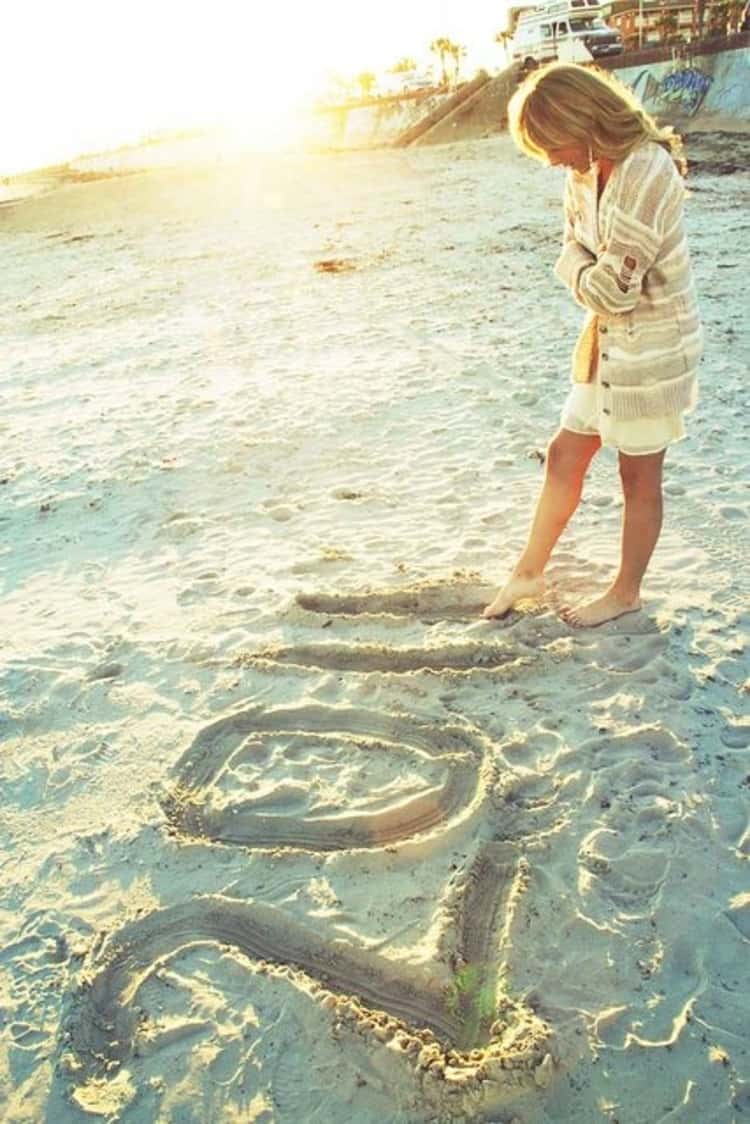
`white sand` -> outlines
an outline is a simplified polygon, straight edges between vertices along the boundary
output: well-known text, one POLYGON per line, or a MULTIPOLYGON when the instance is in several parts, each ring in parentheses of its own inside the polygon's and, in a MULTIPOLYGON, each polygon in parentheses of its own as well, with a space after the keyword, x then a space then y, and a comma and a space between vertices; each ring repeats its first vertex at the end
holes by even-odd
MULTIPOLYGON (((506 137, 462 146, 325 158, 281 158, 75 186, 0 213, 3 253, 1 700, 0 1116, 5 1122, 78 1122, 89 1110, 116 1121, 362 1124, 460 1120, 642 1124, 730 1124, 750 1109, 750 980, 748 636, 748 174, 696 174, 688 219, 708 338, 700 408, 666 464, 666 526, 648 577, 644 611, 593 631, 574 632, 543 605, 490 625, 476 615, 520 549, 562 399, 579 312, 549 272, 559 244, 561 178, 518 157, 506 137), (330 274, 313 268, 323 258, 355 267, 330 274)), ((621 508, 615 458, 604 450, 591 472, 583 505, 557 551, 549 574, 561 597, 577 601, 604 587, 616 561, 621 508)))

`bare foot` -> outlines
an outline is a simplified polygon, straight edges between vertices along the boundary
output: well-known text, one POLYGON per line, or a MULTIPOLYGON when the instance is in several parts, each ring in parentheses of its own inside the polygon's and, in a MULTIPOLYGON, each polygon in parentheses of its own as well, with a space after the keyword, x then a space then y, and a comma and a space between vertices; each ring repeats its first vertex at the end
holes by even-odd
POLYGON ((544 593, 544 577, 524 578, 513 576, 501 589, 495 598, 483 611, 481 615, 486 619, 498 618, 504 615, 515 605, 522 600, 540 598, 544 593))
POLYGON ((611 590, 601 597, 581 607, 562 609, 560 615, 572 626, 581 628, 597 626, 631 612, 638 611, 641 607, 640 598, 625 600, 615 595, 611 590))

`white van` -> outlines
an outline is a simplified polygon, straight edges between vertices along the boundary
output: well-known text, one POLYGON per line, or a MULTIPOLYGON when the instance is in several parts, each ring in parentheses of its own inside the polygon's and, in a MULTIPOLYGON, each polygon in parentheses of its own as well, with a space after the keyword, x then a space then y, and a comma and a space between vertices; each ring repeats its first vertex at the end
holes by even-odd
POLYGON ((520 13, 511 46, 512 60, 527 66, 557 58, 561 54, 568 59, 577 57, 575 48, 583 47, 595 59, 623 53, 623 45, 620 32, 608 26, 598 13, 598 3, 589 3, 585 0, 566 0, 556 3, 525 10, 520 13))

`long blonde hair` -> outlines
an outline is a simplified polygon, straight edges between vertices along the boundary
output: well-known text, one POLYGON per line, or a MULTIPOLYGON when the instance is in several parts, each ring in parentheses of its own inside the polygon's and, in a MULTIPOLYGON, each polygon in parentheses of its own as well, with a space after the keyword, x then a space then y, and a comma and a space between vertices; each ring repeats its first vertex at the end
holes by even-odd
POLYGON ((686 166, 681 138, 670 128, 660 127, 629 88, 604 69, 570 63, 553 62, 533 71, 520 85, 509 102, 508 115, 510 131, 518 148, 528 155, 545 160, 549 151, 577 141, 588 145, 595 156, 604 156, 615 162, 622 160, 637 147, 649 140, 661 145, 669 152, 681 174, 685 176, 686 166))

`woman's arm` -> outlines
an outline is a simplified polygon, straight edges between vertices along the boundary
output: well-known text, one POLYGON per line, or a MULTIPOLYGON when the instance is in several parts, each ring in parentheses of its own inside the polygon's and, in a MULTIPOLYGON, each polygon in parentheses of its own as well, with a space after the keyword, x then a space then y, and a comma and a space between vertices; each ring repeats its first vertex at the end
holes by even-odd
POLYGON ((577 292, 577 282, 582 270, 596 261, 595 256, 577 241, 575 235, 575 210, 571 182, 571 174, 566 175, 563 205, 564 211, 564 220, 563 243, 561 254, 554 268, 555 272, 571 290, 574 297, 578 303, 585 307, 577 292))
POLYGON ((623 167, 613 208, 613 221, 608 241, 597 258, 574 240, 567 241, 555 267, 556 274, 571 290, 579 304, 599 315, 618 315, 631 311, 638 303, 645 274, 657 258, 664 236, 664 216, 675 206, 677 192, 682 197, 682 184, 668 154, 654 144, 654 151, 641 156, 640 152, 623 167))

